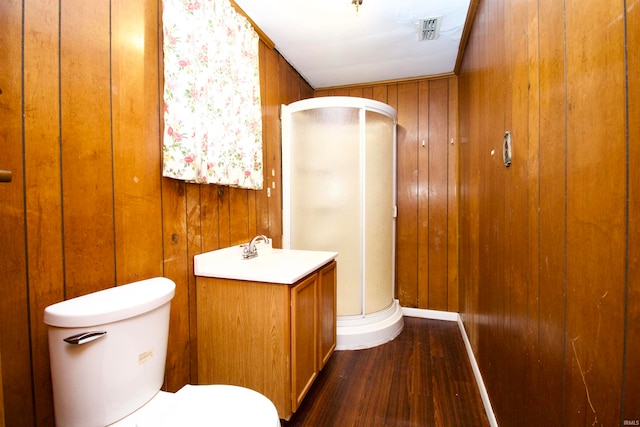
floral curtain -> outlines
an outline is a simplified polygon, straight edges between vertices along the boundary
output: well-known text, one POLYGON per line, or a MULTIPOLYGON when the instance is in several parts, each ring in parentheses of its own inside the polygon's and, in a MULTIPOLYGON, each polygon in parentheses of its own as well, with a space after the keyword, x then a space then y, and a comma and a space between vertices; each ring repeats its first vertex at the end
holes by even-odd
POLYGON ((259 79, 258 50, 259 39, 251 24, 235 10, 228 0, 163 0, 164 94, 164 130, 163 175, 191 182, 220 184, 252 189, 261 189, 263 181, 262 164, 262 124, 259 79))

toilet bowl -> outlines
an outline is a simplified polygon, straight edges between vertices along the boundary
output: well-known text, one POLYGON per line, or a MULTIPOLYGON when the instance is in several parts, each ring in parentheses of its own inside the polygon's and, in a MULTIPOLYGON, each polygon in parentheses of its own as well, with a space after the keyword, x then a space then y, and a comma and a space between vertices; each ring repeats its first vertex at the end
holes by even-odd
POLYGON ((136 426, 201 426, 280 427, 280 422, 275 406, 267 397, 253 390, 231 385, 186 385, 175 393, 160 391, 164 378, 169 323, 170 303, 175 293, 175 284, 169 279, 160 277, 136 282, 71 299, 50 306, 45 309, 44 321, 48 325, 49 347, 56 425, 66 427, 117 426, 121 427, 136 426))
POLYGON ((147 427, 208 426, 265 427, 281 427, 276 409, 271 401, 261 394, 250 389, 231 385, 186 385, 175 393, 169 393, 161 391, 150 401, 141 408, 123 419, 114 423, 109 427, 147 427))

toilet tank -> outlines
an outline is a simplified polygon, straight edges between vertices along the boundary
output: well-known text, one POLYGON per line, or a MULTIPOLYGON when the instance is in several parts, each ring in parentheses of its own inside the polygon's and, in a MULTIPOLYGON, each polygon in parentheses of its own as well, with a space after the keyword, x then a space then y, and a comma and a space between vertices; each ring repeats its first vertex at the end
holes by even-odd
POLYGON ((163 383, 166 357, 171 300, 175 293, 175 283, 167 278, 159 277, 132 283, 89 294, 51 305, 45 309, 44 321, 48 326, 49 347, 56 425, 68 427, 79 426, 106 426, 132 413, 156 395, 163 383), (79 338, 72 337, 87 333, 79 338))

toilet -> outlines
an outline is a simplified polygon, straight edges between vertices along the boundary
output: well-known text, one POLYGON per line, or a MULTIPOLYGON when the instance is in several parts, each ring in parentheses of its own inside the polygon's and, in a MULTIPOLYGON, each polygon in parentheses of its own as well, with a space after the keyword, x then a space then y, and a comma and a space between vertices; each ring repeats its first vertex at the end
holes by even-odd
POLYGON ((159 277, 128 284, 85 295, 48 306, 45 310, 44 320, 48 327, 49 347, 56 426, 62 427, 115 426, 119 427, 138 426, 201 426, 280 427, 280 421, 275 406, 266 396, 247 388, 230 385, 186 385, 175 393, 160 391, 164 377, 169 327, 170 305, 175 292, 175 283, 167 278, 159 277))

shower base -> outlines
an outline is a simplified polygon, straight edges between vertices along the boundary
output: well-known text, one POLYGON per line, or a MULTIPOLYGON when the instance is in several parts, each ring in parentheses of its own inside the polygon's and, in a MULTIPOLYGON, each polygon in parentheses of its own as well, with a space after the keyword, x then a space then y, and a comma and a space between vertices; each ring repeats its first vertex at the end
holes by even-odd
POLYGON ((398 301, 396 300, 388 307, 380 311, 364 315, 350 316, 337 316, 337 327, 336 350, 353 350, 371 348, 385 343, 392 340, 402 331, 404 324, 402 311, 398 301))

